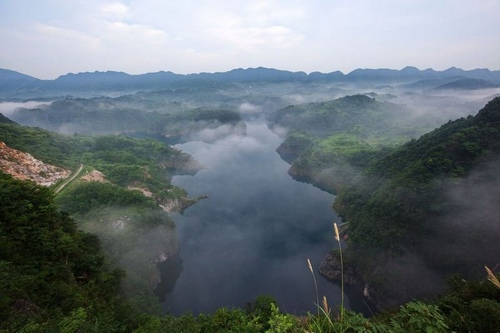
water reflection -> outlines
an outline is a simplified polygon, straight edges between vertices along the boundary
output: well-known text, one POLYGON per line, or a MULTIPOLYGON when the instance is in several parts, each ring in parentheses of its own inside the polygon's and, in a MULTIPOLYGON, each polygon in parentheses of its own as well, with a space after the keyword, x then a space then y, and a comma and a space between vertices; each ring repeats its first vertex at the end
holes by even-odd
MULTIPOLYGON (((183 270, 172 291, 165 296, 164 308, 170 313, 179 314, 188 311, 195 313, 210 312, 221 306, 243 306, 263 293, 276 298, 281 308, 290 312, 317 311, 315 306, 316 296, 312 278, 307 266, 308 257, 316 269, 325 255, 335 244, 331 230, 332 222, 338 220, 331 207, 334 197, 308 184, 294 181, 287 173, 289 166, 275 151, 282 140, 270 131, 264 121, 248 123, 247 137, 230 137, 212 144, 192 142, 176 146, 184 151, 191 154, 207 168, 192 176, 174 176, 173 183, 188 190, 191 196, 208 195, 209 199, 203 200, 185 211, 184 215, 175 216, 181 247, 180 255, 183 261, 183 270)), ((338 304, 341 292, 337 286, 326 281, 317 274, 320 296, 326 295, 331 304, 338 304)))

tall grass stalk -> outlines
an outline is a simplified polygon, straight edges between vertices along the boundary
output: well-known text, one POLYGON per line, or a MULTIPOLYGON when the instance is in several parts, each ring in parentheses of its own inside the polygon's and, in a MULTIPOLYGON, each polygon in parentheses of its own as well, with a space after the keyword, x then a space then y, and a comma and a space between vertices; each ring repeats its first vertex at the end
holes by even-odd
POLYGON ((340 259, 341 271, 341 297, 340 318, 340 322, 342 323, 344 315, 345 308, 344 307, 344 270, 343 261, 342 248, 340 239, 340 235, 338 229, 338 227, 336 223, 334 223, 335 240, 338 242, 340 259))
POLYGON ((493 283, 496 287, 500 288, 500 282, 493 273, 486 265, 485 268, 487 272, 488 276, 488 280, 493 283))
MULTIPOLYGON (((312 275, 315 287, 316 297, 316 304, 318 308, 319 306, 319 297, 317 284, 315 276, 312 265, 309 258, 307 260, 309 269, 312 275)), ((319 307, 318 309, 318 316, 319 314, 319 307)))

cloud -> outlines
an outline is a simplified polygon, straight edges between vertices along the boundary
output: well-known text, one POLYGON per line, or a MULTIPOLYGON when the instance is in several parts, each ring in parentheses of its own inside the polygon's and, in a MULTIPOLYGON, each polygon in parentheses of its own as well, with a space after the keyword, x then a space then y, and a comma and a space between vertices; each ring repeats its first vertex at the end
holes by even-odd
POLYGON ((239 106, 238 111, 243 114, 257 114, 262 113, 262 107, 251 103, 245 102, 239 106))
POLYGON ((108 15, 114 18, 122 19, 127 17, 128 15, 129 17, 129 11, 130 11, 128 7, 122 3, 118 2, 114 2, 112 3, 108 3, 101 6, 99 8, 100 11, 103 15, 108 16, 108 15))
MULTIPOLYGON (((189 141, 202 141, 207 142, 224 141, 224 144, 229 145, 236 145, 241 141, 242 137, 241 135, 237 135, 233 134, 238 131, 237 130, 234 125, 229 124, 225 124, 220 126, 215 127, 211 127, 205 128, 200 131, 189 134, 189 141)), ((206 125, 209 126, 210 122, 206 125)))
POLYGON ((494 1, 458 6, 453 2, 409 1, 402 5, 398 2, 387 0, 381 2, 337 1, 333 2, 273 1, 166 1, 147 0, 70 2, 58 0, 42 0, 28 3, 6 2, 0 3, 0 42, 10 51, 0 54, 1 66, 44 78, 61 75, 67 72, 103 70, 121 70, 131 73, 166 70, 182 73, 223 71, 239 67, 274 67, 282 69, 325 72, 339 70, 346 72, 360 67, 376 68, 380 67, 399 68, 409 65, 425 68, 444 69, 453 66, 465 68, 488 67, 496 69, 500 52, 499 28, 495 14, 500 8, 500 4, 494 1))

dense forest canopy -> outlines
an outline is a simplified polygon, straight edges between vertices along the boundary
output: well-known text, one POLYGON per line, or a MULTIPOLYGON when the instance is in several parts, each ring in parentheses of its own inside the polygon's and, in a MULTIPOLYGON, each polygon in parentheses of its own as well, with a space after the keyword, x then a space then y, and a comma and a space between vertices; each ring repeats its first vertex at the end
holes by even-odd
POLYGON ((70 326, 78 311, 89 317, 99 318, 103 326, 113 330, 126 325, 126 318, 117 319, 121 306, 118 300, 117 290, 123 272, 119 270, 111 270, 102 253, 96 236, 78 230, 75 222, 69 218, 68 214, 59 212, 49 189, 37 186, 32 183, 15 180, 8 175, 0 172, 0 193, 2 205, 0 209, 1 269, 1 285, 2 295, 0 303, 1 322, 0 329, 6 329, 10 332, 25 330, 34 331, 58 331, 66 320, 70 326), (123 320, 123 324, 118 323, 123 320))
POLYGON ((150 262, 173 255, 179 250, 173 222, 160 205, 171 206, 173 210, 180 210, 197 200, 187 198, 186 190, 171 185, 171 173, 196 172, 201 166, 189 156, 159 141, 148 139, 139 139, 113 135, 92 137, 78 135, 68 136, 36 128, 32 128, 12 123, 1 123, 0 139, 11 147, 28 152, 37 158, 73 170, 77 178, 65 186, 60 182, 54 185, 54 189, 62 189, 54 200, 59 209, 69 213, 78 223, 80 229, 98 235, 101 240, 104 252, 113 266, 126 269, 127 273, 120 286, 134 306, 144 309, 151 309, 158 305, 151 291, 158 282, 158 271, 150 262), (92 174, 99 176, 93 182, 92 174))
POLYGON ((330 101, 317 103, 310 103, 288 107, 278 110, 267 118, 269 125, 276 129, 285 128, 287 132, 285 140, 277 150, 283 158, 291 163, 290 174, 297 179, 309 181, 322 188, 334 192, 343 184, 349 183, 351 179, 359 173, 359 169, 364 167, 371 158, 385 149, 399 145, 424 133, 438 120, 423 115, 416 118, 414 111, 409 107, 389 102, 381 102, 365 95, 352 95, 330 101))
POLYGON ((476 277, 481 274, 482 264, 497 266, 500 249, 496 240, 500 232, 498 221, 499 193, 498 162, 500 158, 500 129, 498 120, 500 113, 500 98, 491 100, 476 116, 452 121, 429 133, 389 152, 382 157, 372 159, 361 176, 340 191, 334 206, 341 216, 348 222, 349 252, 351 260, 359 266, 372 281, 379 281, 380 297, 409 299, 434 292, 440 277, 459 272, 469 277, 476 277), (389 287, 402 275, 396 274, 391 277, 386 273, 390 266, 394 270, 406 271, 414 274, 401 289, 389 287), (429 281, 428 288, 414 288, 423 279, 429 281))

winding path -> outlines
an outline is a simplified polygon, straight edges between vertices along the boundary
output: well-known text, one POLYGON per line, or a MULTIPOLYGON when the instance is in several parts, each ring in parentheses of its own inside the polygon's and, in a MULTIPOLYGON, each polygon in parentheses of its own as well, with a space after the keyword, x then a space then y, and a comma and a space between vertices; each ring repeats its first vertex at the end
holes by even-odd
POLYGON ((65 180, 65 182, 60 185, 55 191, 55 194, 57 194, 61 191, 72 181, 82 172, 84 165, 82 164, 80 164, 80 166, 78 170, 69 178, 65 180))

